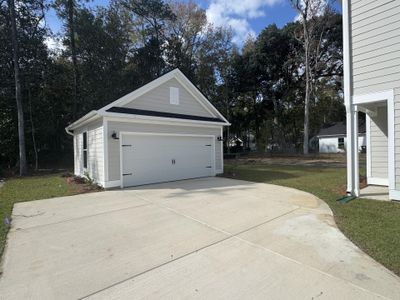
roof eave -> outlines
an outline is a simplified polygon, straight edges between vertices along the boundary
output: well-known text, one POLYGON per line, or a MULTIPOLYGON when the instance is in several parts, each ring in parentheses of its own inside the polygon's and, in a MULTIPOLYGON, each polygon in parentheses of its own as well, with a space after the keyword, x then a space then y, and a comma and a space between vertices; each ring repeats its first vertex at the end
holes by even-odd
POLYGON ((93 110, 88 113, 71 124, 66 127, 67 130, 73 130, 90 122, 100 117, 100 116, 96 110, 93 110))

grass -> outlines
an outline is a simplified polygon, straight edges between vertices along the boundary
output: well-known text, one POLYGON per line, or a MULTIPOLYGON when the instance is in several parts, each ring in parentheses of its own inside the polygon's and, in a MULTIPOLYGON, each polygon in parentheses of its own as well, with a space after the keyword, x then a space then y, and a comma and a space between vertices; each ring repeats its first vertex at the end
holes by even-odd
POLYGON ((228 177, 250 181, 268 183, 296 188, 313 194, 326 202, 333 211, 337 225, 347 237, 366 253, 395 273, 400 276, 400 203, 386 202, 362 199, 358 199, 345 204, 339 203, 335 200, 344 195, 345 189, 346 169, 329 167, 324 168, 297 166, 278 166, 258 164, 234 163, 225 164, 225 176, 228 177))
POLYGON ((14 203, 28 201, 78 194, 85 191, 85 190, 82 184, 71 183, 67 183, 66 179, 61 176, 61 174, 50 174, 39 176, 41 175, 19 178, 11 178, 6 181, 3 187, 0 188, 0 254, 0 258, 5 246, 7 233, 10 227, 5 222, 5 218, 11 218, 11 214, 14 203))

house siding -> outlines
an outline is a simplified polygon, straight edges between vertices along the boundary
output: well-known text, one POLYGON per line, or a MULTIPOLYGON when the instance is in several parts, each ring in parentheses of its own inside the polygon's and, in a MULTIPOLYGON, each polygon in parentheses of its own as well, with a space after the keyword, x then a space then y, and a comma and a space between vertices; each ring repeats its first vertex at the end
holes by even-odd
MULTIPOLYGON (((394 124, 395 146, 395 188, 400 191, 400 0, 357 0, 350 2, 351 73, 351 81, 352 95, 361 95, 380 92, 388 90, 394 90, 395 118, 394 124)), ((387 178, 388 174, 387 168, 383 170, 388 160, 387 153, 382 149, 388 145, 387 132, 386 136, 372 119, 371 126, 371 154, 372 176, 387 178)))
POLYGON ((374 1, 362 0, 351 3, 351 39, 352 61, 353 95, 358 95, 371 93, 400 87, 400 0, 378 0, 374 1))
POLYGON ((75 162, 74 160, 75 169, 74 174, 80 176, 84 176, 86 171, 92 179, 94 179, 98 183, 102 185, 104 184, 104 152, 103 125, 101 120, 89 124, 81 127, 74 131, 74 144, 75 162), (83 167, 83 132, 87 131, 88 145, 88 164, 86 170, 83 167))
POLYGON ((378 107, 378 113, 376 117, 371 118, 370 127, 370 137, 371 168, 371 177, 376 178, 388 179, 388 133, 387 112, 386 107, 378 107))
MULTIPOLYGON (((107 136, 108 140, 108 181, 115 181, 120 180, 120 146, 119 141, 111 138, 112 133, 115 132, 119 135, 120 132, 133 132, 156 133, 179 134, 208 135, 212 135, 216 138, 221 135, 221 127, 200 127, 176 125, 141 124, 139 123, 122 122, 114 121, 107 121, 108 132, 107 136)), ((217 173, 222 172, 223 164, 223 156, 221 142, 215 141, 215 166, 217 173)))
POLYGON ((395 182, 396 190, 400 190, 400 88, 396 88, 395 91, 395 102, 394 109, 395 107, 395 112, 394 116, 395 116, 394 126, 395 126, 394 130, 395 138, 395 182))
POLYGON ((124 105, 124 107, 138 109, 181 114, 193 115, 205 117, 217 117, 212 114, 191 95, 186 88, 181 85, 175 78, 173 78, 141 96, 124 105), (179 89, 179 105, 170 104, 170 87, 174 87, 179 89))

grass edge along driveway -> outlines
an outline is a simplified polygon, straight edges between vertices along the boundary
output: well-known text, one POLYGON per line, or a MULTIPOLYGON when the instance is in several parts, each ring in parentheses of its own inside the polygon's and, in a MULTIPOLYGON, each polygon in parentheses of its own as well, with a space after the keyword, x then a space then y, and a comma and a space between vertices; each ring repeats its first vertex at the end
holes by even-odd
POLYGON ((5 247, 8 232, 10 227, 7 223, 6 219, 11 220, 11 215, 14 203, 21 202, 30 201, 78 194, 87 191, 85 188, 86 184, 77 184, 73 182, 68 183, 66 179, 62 175, 58 173, 56 174, 38 175, 23 177, 8 178, 0 190, 0 259, 2 259, 2 255, 5 247))
POLYGON ((329 205, 333 212, 338 227, 349 239, 370 256, 398 275, 400 275, 400 203, 389 202, 361 199, 356 199, 344 205, 335 201, 344 194, 346 181, 346 168, 325 167, 280 166, 257 164, 252 164, 228 162, 225 166, 225 177, 257 182, 267 183, 290 187, 314 194, 329 205))

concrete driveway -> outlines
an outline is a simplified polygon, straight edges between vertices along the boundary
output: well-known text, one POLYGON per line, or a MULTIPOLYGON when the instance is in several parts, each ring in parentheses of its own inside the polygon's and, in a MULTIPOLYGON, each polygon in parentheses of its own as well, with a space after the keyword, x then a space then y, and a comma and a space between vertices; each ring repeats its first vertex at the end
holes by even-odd
POLYGON ((8 244, 3 261, 3 273, 0 283, 0 298, 9 299, 149 299, 171 299, 190 298, 213 299, 379 299, 383 298, 400 299, 400 279, 367 256, 342 235, 335 225, 330 210, 327 205, 312 195, 289 188, 220 178, 205 178, 120 190, 15 204, 12 228, 8 236, 8 244))

